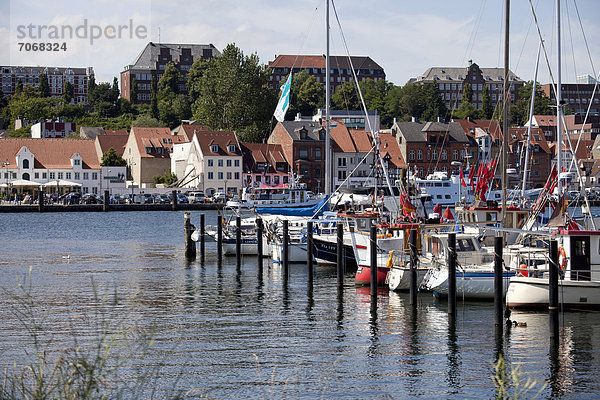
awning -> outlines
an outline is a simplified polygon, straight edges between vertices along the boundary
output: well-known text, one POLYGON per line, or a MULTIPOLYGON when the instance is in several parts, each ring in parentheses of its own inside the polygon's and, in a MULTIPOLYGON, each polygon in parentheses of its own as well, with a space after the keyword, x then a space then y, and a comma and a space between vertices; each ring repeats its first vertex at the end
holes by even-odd
POLYGON ((79 187, 83 185, 82 184, 66 180, 60 179, 58 180, 54 180, 43 184, 42 186, 46 187, 55 186, 79 187))
POLYGON ((10 185, 14 187, 37 187, 41 186, 41 184, 37 182, 32 181, 23 179, 19 179, 9 183, 9 185, 10 185))

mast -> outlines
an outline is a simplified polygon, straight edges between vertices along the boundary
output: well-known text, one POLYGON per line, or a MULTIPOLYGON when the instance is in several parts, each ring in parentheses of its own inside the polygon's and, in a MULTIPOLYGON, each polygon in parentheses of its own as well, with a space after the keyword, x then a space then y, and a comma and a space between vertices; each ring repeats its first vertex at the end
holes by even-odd
POLYGON ((507 185, 507 177, 506 173, 507 165, 507 152, 509 132, 509 124, 508 120, 509 114, 509 93, 510 88, 509 79, 509 27, 510 5, 510 0, 505 0, 505 37, 504 60, 504 74, 503 97, 503 140, 501 157, 502 165, 501 171, 502 193, 501 226, 506 228, 506 217, 507 195, 506 187, 507 185))
POLYGON ((326 92, 325 97, 326 103, 325 126, 326 124, 325 145, 325 193, 328 197, 331 193, 331 172, 330 127, 330 54, 329 32, 330 28, 329 23, 329 0, 327 0, 326 3, 326 92))
POLYGON ((528 130, 528 136, 526 144, 526 148, 524 164, 523 180, 522 184, 521 197, 524 198, 525 194, 528 172, 529 163, 530 147, 532 128, 535 96, 536 90, 539 61, 539 58, 541 50, 541 43, 539 43, 535 70, 534 75, 533 86, 530 105, 530 118, 528 130))
POLYGON ((560 0, 556 0, 557 20, 557 85, 556 89, 557 115, 557 170, 558 182, 557 187, 559 196, 562 195, 562 182, 561 178, 562 168, 562 117, 561 80, 561 40, 560 17, 560 0))

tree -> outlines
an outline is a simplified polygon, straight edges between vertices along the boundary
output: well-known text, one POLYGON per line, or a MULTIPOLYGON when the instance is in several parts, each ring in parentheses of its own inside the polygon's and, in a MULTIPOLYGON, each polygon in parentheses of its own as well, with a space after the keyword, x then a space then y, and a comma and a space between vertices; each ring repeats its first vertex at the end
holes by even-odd
POLYGON ((113 102, 113 103, 117 101, 120 96, 120 90, 119 90, 117 77, 114 77, 113 79, 113 83, 111 89, 111 99, 113 102))
POLYGON ((431 82, 424 85, 422 89, 425 103, 425 107, 422 115, 422 119, 426 121, 435 121, 439 118, 445 119, 448 112, 447 108, 444 102, 441 97, 438 87, 435 83, 431 82))
POLYGON ((39 77, 39 86, 38 91, 39 89, 40 96, 45 98, 50 96, 51 95, 49 86, 48 82, 48 78, 46 74, 42 73, 39 77))
POLYGON ((482 102, 482 107, 480 111, 480 117, 483 119, 491 119, 493 114, 494 110, 491 104, 490 99, 489 90, 487 85, 485 85, 483 89, 482 102))
POLYGON ((18 77, 17 82, 15 88, 15 95, 20 95, 23 91, 23 83, 20 77, 19 79, 18 77))
POLYGON ((176 95, 178 92, 178 82, 180 81, 181 77, 179 72, 176 68, 173 62, 169 62, 166 67, 166 68, 159 81, 158 80, 159 101, 162 97, 167 96, 171 93, 176 95))
POLYGON ((170 172, 166 172, 162 175, 157 175, 153 177, 153 181, 155 185, 159 184, 163 184, 166 186, 170 186, 177 182, 178 180, 177 176, 174 173, 170 172))
POLYGON ((472 103, 473 92, 470 84, 464 84, 463 91, 462 100, 460 106, 456 109, 455 109, 453 114, 455 118, 460 119, 477 119, 479 115, 478 111, 472 103))
POLYGON ((136 119, 132 121, 131 126, 148 127, 162 127, 166 125, 162 123, 157 119, 151 116, 147 115, 141 115, 136 118, 136 119))
POLYGON ((104 153, 101 160, 101 166, 126 166, 127 162, 121 156, 116 153, 115 149, 111 147, 110 149, 105 152, 104 153))
POLYGON ((306 71, 302 71, 293 75, 290 93, 290 105, 286 115, 294 117, 298 113, 305 115, 315 115, 318 108, 323 106, 324 100, 323 85, 317 82, 314 76, 309 75, 306 71))
POLYGON ((472 88, 470 84, 466 83, 463 88, 463 91, 462 102, 467 101, 470 103, 472 103, 473 97, 473 92, 472 88))
POLYGON ((207 67, 207 61, 200 57, 198 57, 194 62, 192 66, 187 75, 188 78, 186 83, 188 90, 188 94, 190 103, 193 104, 201 94, 201 79, 207 67))
POLYGON ((157 93, 157 83, 156 76, 154 75, 152 76, 151 85, 151 102, 150 109, 151 117, 157 119, 159 118, 158 102, 157 93))
POLYGON ((365 81, 361 81, 359 84, 366 106, 369 111, 376 111, 380 114, 381 122, 384 126, 390 126, 393 120, 394 115, 388 116, 386 112, 386 98, 389 91, 393 88, 393 84, 383 79, 379 80, 375 83, 373 79, 366 79, 365 81))
POLYGON ((65 103, 70 104, 73 98, 74 92, 74 88, 73 84, 68 81, 65 81, 64 85, 63 96, 65 103))
POLYGON ((233 44, 228 44, 220 56, 208 60, 204 72, 197 82, 189 83, 199 90, 199 94, 193 105, 194 118, 199 120, 215 129, 222 129, 235 130, 242 141, 262 141, 270 132, 270 123, 277 101, 276 94, 267 86, 270 76, 269 70, 264 64, 260 64, 256 53, 246 57, 241 50, 233 44))
MULTIPOLYGON (((529 120, 529 115, 531 99, 531 95, 533 86, 533 81, 529 81, 518 90, 518 99, 515 104, 511 107, 510 111, 511 123, 516 125, 521 126, 529 120)), ((554 113, 551 101, 546 95, 539 85, 536 85, 534 108, 534 115, 550 115, 554 113)))
POLYGON ((331 97, 331 107, 338 110, 360 110, 361 108, 358 92, 353 82, 345 82, 340 86, 338 86, 334 92, 331 97))
POLYGON ((134 77, 131 82, 130 98, 130 102, 135 103, 137 100, 137 79, 134 77))
POLYGON ((18 138, 22 138, 31 137, 30 127, 24 127, 11 131, 8 133, 8 137, 18 138))

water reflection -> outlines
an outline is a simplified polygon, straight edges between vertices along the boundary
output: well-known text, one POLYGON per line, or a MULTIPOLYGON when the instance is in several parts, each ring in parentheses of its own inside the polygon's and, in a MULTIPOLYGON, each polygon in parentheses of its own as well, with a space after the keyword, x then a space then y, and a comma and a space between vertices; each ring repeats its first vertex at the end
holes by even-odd
POLYGON ((456 393, 460 387, 460 377, 461 379, 460 371, 461 367, 460 348, 457 337, 456 328, 456 317, 453 315, 448 315, 448 336, 447 345, 448 349, 447 356, 447 382, 451 389, 450 393, 456 393))

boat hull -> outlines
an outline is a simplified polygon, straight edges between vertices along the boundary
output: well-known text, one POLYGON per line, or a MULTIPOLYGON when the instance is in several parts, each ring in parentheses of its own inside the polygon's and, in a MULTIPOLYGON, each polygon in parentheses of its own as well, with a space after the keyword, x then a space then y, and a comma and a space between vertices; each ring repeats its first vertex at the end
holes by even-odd
MULTIPOLYGON (((318 263, 323 264, 337 264, 337 237, 328 238, 313 237, 314 251, 314 256, 318 263)), ((355 255, 351 245, 345 244, 344 245, 343 255, 346 269, 355 269, 357 266, 355 255)))
MULTIPOLYGON (((485 270, 483 271, 456 271, 456 296, 471 299, 490 300, 494 300, 494 271, 485 270)), ((448 270, 445 268, 434 268, 429 270, 423 282, 423 287, 428 290, 432 291, 435 295, 448 296, 448 270)), ((502 279, 508 279, 514 275, 514 272, 505 272, 502 279)), ((507 285, 503 285, 503 296, 505 296, 507 291, 507 285)))
MULTIPOLYGON (((410 288, 410 280, 411 272, 410 268, 400 267, 392 267, 389 271, 387 275, 387 283, 390 290, 396 291, 409 290, 410 288)), ((421 286, 424 278, 428 270, 424 268, 416 268, 417 276, 417 289, 421 286)))
MULTIPOLYGON (((371 279, 371 266, 359 266, 355 275, 355 285, 370 285, 371 279)), ((386 280, 389 268, 383 268, 379 267, 377 270, 377 286, 386 286, 386 280)))
MULTIPOLYGON (((506 297, 507 307, 515 309, 538 309, 542 310, 548 308, 549 290, 549 280, 545 278, 511 277, 506 297)), ((580 310, 585 309, 591 309, 596 310, 600 309, 600 282, 596 281, 581 281, 559 280, 560 307, 564 309, 580 310)))
MULTIPOLYGON (((307 243, 290 243, 288 246, 288 263, 307 263, 307 243)), ((283 245, 280 243, 272 243, 272 258, 274 263, 283 263, 283 245)))

